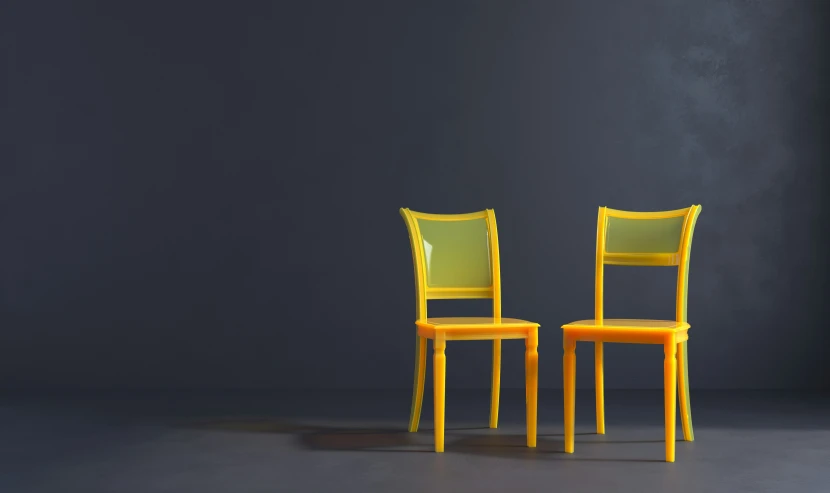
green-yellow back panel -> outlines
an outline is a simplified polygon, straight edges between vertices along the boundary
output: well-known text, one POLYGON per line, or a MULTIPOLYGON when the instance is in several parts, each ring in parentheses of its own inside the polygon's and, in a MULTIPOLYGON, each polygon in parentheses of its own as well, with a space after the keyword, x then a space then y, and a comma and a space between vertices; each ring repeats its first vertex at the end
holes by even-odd
POLYGON ((427 287, 436 288, 462 287, 466 288, 479 287, 488 287, 492 285, 491 260, 487 219, 477 219, 457 221, 439 221, 424 219, 417 219, 423 242, 427 287))
POLYGON ((685 216, 668 218, 652 219, 634 219, 615 217, 608 217, 606 225, 606 237, 605 252, 610 253, 678 253, 684 226, 685 216))

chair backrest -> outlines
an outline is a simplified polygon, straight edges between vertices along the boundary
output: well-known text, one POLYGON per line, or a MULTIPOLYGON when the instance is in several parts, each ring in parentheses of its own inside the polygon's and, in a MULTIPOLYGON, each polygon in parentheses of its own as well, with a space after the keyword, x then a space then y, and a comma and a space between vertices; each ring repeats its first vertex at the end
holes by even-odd
POLYGON ((696 221, 702 209, 701 205, 694 205, 688 208, 670 211, 656 212, 629 212, 600 207, 598 219, 596 261, 595 320, 603 320, 603 297, 604 265, 667 266, 678 266, 676 302, 676 321, 687 322, 687 300, 688 274, 692 240, 696 221))
POLYGON ((406 223, 410 239, 415 275, 416 299, 416 315, 418 320, 427 319, 427 299, 456 299, 493 298, 493 317, 501 317, 501 297, 498 236, 494 211, 489 209, 483 211, 465 214, 431 214, 416 212, 402 207, 400 212, 406 223))

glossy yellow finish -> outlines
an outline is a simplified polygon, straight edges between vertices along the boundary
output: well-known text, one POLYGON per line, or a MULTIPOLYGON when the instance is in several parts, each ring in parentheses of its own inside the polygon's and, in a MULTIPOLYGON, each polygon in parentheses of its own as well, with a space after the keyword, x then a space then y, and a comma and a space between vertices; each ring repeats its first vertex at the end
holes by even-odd
POLYGON ((526 343, 525 359, 527 424, 527 447, 536 447, 538 372, 538 324, 523 320, 502 317, 501 304, 500 262, 496 221, 492 209, 466 214, 445 215, 429 214, 400 209, 408 229, 413 258, 416 296, 416 359, 409 431, 414 433, 418 429, 423 399, 427 339, 433 340, 435 452, 444 452, 444 419, 445 407, 446 343, 451 340, 493 340, 493 358, 490 427, 497 428, 500 384, 501 344, 502 339, 524 339, 526 343), (459 317, 427 318, 427 301, 433 299, 463 299, 484 298, 493 299, 493 314, 489 317, 459 317))
POLYGON ((693 233, 702 206, 694 205, 685 209, 660 212, 629 212, 600 207, 598 215, 595 288, 595 319, 576 321, 563 326, 563 350, 565 437, 565 452, 574 452, 576 341, 593 341, 595 345, 596 418, 597 433, 605 434, 603 347, 604 342, 652 344, 662 344, 664 348, 664 377, 666 462, 675 462, 676 402, 679 394, 682 426, 685 440, 690 441, 694 439, 690 408, 687 341, 690 326, 687 322, 687 300, 688 274, 693 233), (678 270, 676 298, 676 320, 605 319, 603 305, 605 265, 676 266, 678 270))
POLYGON ((575 406, 575 374, 576 368, 575 349, 576 341, 572 339, 565 337, 563 341, 564 354, 563 358, 564 396, 564 418, 565 444, 564 448, 566 453, 574 453, 574 447, 575 406))
POLYGON ((448 318, 429 318, 423 321, 416 321, 417 332, 419 336, 434 339, 439 332, 445 340, 482 340, 523 339, 528 338, 528 326, 539 326, 527 321, 509 318, 497 319, 493 317, 450 317, 448 318))
POLYGON ((498 424, 499 395, 500 383, 500 372, 501 362, 501 340, 496 338, 493 342, 493 352, 492 356, 493 362, 492 364, 493 368, 491 386, 491 413, 489 423, 489 427, 493 429, 497 428, 498 424))

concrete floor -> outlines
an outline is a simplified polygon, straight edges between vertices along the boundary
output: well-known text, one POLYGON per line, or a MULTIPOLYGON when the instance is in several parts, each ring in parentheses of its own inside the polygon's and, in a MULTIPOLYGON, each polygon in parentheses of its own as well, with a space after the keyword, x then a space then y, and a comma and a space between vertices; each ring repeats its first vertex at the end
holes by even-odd
POLYGON ((17 393, 0 395, 0 493, 56 492, 115 493, 196 492, 488 492, 523 491, 596 492, 830 492, 830 394, 765 392, 692 392, 696 442, 677 441, 677 463, 664 463, 662 394, 657 391, 609 391, 606 397, 607 435, 593 435, 593 392, 579 392, 577 403, 577 437, 575 454, 562 454, 562 391, 541 391, 538 449, 524 448, 524 396, 521 390, 503 390, 500 429, 487 429, 489 392, 448 390, 446 454, 432 453, 431 400, 426 400, 421 432, 412 435, 404 431, 409 413, 409 392, 171 392, 58 394, 49 396, 17 393))

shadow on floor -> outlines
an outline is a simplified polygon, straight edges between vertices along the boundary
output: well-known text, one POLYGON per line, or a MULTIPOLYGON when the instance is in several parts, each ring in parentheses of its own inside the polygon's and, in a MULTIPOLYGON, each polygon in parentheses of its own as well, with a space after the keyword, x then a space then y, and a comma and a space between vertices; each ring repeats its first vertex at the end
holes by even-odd
MULTIPOLYGON (((404 428, 382 427, 348 427, 305 424, 271 418, 263 419, 245 419, 215 420, 181 423, 179 427, 210 431, 225 431, 251 433, 268 433, 292 435, 296 437, 298 445, 307 450, 318 451, 362 452, 433 453, 433 429, 422 428, 416 433, 410 433, 404 428)), ((630 459, 583 457, 563 453, 562 434, 539 434, 537 441, 537 447, 533 449, 527 447, 525 434, 507 434, 485 427, 452 427, 445 430, 445 451, 458 454, 530 460, 543 459, 601 462, 664 462, 659 459, 630 459)), ((626 440, 576 439, 578 446, 597 444, 613 444, 662 443, 662 440, 626 440)), ((579 436, 599 437, 593 433, 575 433, 579 436)))

